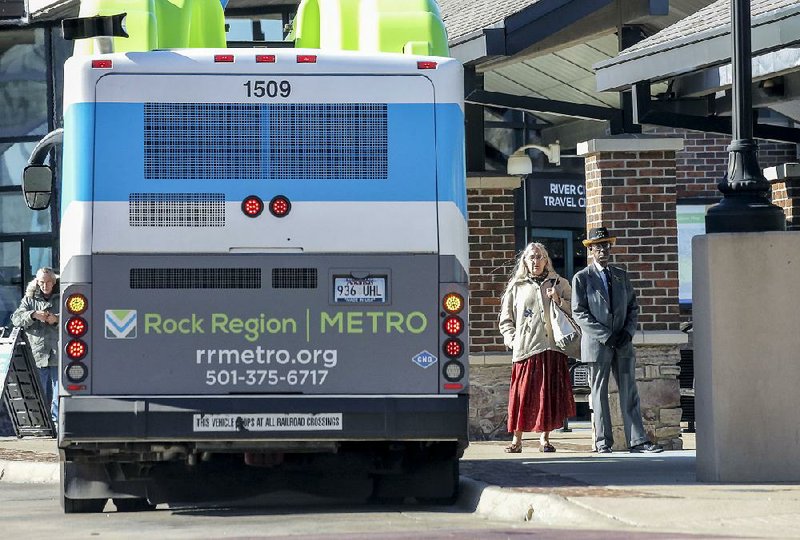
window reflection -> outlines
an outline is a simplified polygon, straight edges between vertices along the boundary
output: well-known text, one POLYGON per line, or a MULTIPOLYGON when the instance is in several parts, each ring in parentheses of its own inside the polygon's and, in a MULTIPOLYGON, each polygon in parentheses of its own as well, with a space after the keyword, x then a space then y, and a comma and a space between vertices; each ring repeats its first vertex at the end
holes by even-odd
POLYGON ((44 135, 48 128, 47 95, 47 72, 43 29, 4 31, 0 43, 0 138, 18 137, 29 135, 44 135))
POLYGON ((31 211, 26 205, 23 199, 21 192, 17 191, 11 192, 0 192, 0 233, 20 233, 43 232, 50 232, 51 228, 51 221, 50 212, 52 207, 46 210, 40 211, 31 211))
POLYGON ((22 291, 21 260, 21 247, 19 242, 0 242, 0 326, 6 326, 10 324, 10 317, 20 302, 22 291))
POLYGON ((21 185, 22 173, 30 155, 37 143, 35 142, 26 142, 24 143, 0 143, 0 186, 17 186, 21 185))

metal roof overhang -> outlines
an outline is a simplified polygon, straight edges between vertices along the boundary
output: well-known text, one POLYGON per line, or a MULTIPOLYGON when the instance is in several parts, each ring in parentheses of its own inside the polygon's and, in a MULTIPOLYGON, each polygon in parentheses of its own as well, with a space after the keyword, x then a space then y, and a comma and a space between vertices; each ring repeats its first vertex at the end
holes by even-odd
POLYGON ((576 141, 601 135, 609 128, 615 133, 623 132, 623 118, 619 94, 597 92, 593 67, 596 63, 611 60, 618 54, 618 28, 622 23, 642 26, 653 32, 664 28, 709 4, 712 0, 540 0, 494 23, 450 41, 452 55, 483 76, 483 92, 468 92, 467 103, 528 111, 551 126, 540 130, 544 141, 560 139, 565 148, 573 146, 576 141))
MULTIPOLYGON (((729 26, 700 33, 628 54, 623 53, 613 59, 595 64, 598 91, 617 91, 629 88, 639 81, 660 81, 724 63, 729 64, 731 56, 731 40, 729 26)), ((786 8, 754 22, 751 33, 752 48, 754 57, 760 57, 763 65, 773 64, 779 69, 782 64, 791 64, 795 55, 778 50, 800 43, 800 6, 786 8), (778 55, 768 56, 773 51, 778 51, 778 55)))
MULTIPOLYGON (((632 88, 634 92, 634 122, 727 134, 731 133, 730 113, 732 73, 730 24, 725 26, 639 50, 596 64, 597 88, 601 91, 616 91, 632 88), (653 83, 669 81, 671 93, 653 101, 649 86, 653 83)), ((800 120, 800 5, 776 10, 758 18, 752 26, 753 74, 753 106, 772 109, 795 121, 800 120)), ((761 119, 766 121, 754 125, 754 136, 764 139, 800 143, 800 130, 785 125, 776 125, 775 119, 761 119)))

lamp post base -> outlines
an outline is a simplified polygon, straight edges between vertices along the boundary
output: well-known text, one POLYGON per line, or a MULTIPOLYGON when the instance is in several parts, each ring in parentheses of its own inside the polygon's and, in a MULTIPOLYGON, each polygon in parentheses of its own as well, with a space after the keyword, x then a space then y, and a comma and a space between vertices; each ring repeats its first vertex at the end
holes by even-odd
POLYGON ((786 231, 786 218, 783 210, 766 199, 752 193, 728 193, 720 203, 708 209, 705 217, 706 233, 786 231))
POLYGON ((782 209, 771 203, 769 196, 770 184, 763 175, 758 162, 757 145, 753 139, 738 139, 732 141, 729 149, 728 175, 718 186, 724 197, 720 203, 710 208, 706 214, 706 233, 786 231, 786 218, 782 209))

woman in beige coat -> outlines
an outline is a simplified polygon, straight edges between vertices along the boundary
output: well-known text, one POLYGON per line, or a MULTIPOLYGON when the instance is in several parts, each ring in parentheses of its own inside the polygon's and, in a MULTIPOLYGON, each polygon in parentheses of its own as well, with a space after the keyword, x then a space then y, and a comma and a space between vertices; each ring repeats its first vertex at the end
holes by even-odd
POLYGON ((513 433, 512 443, 505 450, 510 453, 519 453, 522 449, 522 434, 527 431, 541 432, 539 452, 556 452, 549 440, 550 431, 562 426, 565 419, 575 415, 575 407, 566 355, 556 346, 550 321, 550 303, 554 303, 567 314, 571 314, 571 289, 567 280, 559 276, 554 270, 546 248, 540 242, 527 245, 519 257, 502 298, 499 325, 506 346, 512 350, 512 371, 508 411, 508 431, 513 433))

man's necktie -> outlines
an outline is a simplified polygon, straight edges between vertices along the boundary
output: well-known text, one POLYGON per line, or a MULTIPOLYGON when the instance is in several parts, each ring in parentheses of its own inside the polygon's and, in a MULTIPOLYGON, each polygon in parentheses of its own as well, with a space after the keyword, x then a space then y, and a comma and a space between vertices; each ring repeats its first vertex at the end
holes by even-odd
POLYGON ((607 289, 609 300, 609 304, 611 305, 613 301, 612 284, 612 280, 611 273, 609 268, 603 268, 603 272, 605 276, 607 285, 607 289))

